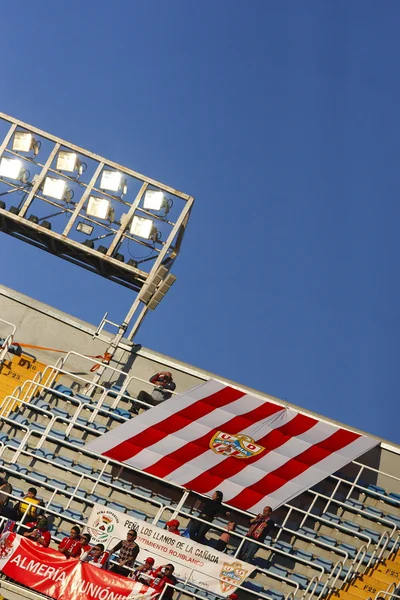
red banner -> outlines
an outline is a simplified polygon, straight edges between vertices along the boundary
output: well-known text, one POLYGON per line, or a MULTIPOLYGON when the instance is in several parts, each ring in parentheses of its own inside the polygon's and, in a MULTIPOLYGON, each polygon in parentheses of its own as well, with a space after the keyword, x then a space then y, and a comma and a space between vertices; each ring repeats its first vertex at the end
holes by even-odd
POLYGON ((0 570, 9 577, 29 588, 57 600, 121 600, 128 598, 133 600, 138 597, 151 600, 156 594, 155 590, 122 576, 98 568, 75 559, 66 559, 63 554, 50 548, 46 548, 14 533, 8 532, 0 537, 0 570))

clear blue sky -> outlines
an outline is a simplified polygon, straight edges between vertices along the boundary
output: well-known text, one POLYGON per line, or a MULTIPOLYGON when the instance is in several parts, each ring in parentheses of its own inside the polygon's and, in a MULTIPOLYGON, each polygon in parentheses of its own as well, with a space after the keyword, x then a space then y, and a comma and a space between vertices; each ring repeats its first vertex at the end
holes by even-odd
MULTIPOLYGON (((195 196, 196 203, 181 255, 174 268, 178 281, 158 310, 149 317, 136 340, 141 344, 399 443, 398 421, 399 291, 398 233, 400 218, 399 130, 400 126, 399 35, 400 4, 396 1, 239 1, 181 0, 96 2, 71 0, 65 3, 33 2, 4 3, 1 10, 1 110, 195 196)), ((1 234, 0 245, 3 263, 0 282, 97 325, 106 309, 113 320, 121 321, 132 300, 128 291, 1 234)))

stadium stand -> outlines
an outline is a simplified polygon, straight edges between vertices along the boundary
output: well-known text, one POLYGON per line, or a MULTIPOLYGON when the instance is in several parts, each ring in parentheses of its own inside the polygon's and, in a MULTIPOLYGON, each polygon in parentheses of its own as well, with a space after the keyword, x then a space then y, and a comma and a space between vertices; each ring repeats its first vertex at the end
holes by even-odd
MULTIPOLYGON (((138 390, 152 387, 145 377, 108 365, 101 383, 93 384, 91 370, 97 363, 96 359, 70 350, 52 366, 35 360, 36 368, 14 385, 4 385, 1 377, 16 356, 9 351, 15 339, 15 327, 3 320, 3 325, 12 327, 8 337, 3 333, 0 374, 1 423, 0 442, 0 469, 13 488, 9 501, 17 502, 28 488, 34 486, 43 502, 43 509, 51 522, 52 545, 56 547, 74 524, 84 528, 94 504, 103 504, 134 518, 164 527, 167 521, 178 517, 181 529, 185 529, 191 519, 200 519, 195 500, 184 490, 126 465, 93 453, 84 448, 87 442, 132 418, 129 410, 133 399, 145 410, 149 407, 137 397, 138 390)), ((275 529, 264 541, 254 560, 255 571, 238 591, 241 600, 264 598, 274 600, 336 597, 351 600, 357 598, 396 597, 400 584, 400 557, 398 553, 400 541, 400 477, 355 460, 351 465, 308 490, 274 513, 275 529)), ((237 556, 243 543, 250 515, 232 508, 232 516, 215 519, 206 540, 212 548, 232 517, 238 523, 225 550, 228 556, 237 556)), ((187 581, 177 581, 176 597, 214 600, 214 595, 187 581)))

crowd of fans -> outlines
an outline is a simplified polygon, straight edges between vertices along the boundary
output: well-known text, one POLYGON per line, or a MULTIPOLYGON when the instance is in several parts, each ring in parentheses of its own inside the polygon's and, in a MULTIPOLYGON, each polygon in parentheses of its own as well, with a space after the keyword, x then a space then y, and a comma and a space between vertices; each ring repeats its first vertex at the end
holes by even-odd
MULTIPOLYGON (((154 557, 148 557, 143 564, 137 564, 137 559, 140 549, 136 541, 137 533, 134 528, 127 532, 126 539, 118 542, 114 547, 107 551, 102 543, 91 545, 91 534, 82 532, 78 526, 72 526, 69 536, 64 537, 58 545, 58 550, 68 559, 72 558, 81 560, 101 569, 106 569, 152 587, 160 594, 168 584, 174 586, 177 582, 174 572, 174 565, 170 563, 156 567, 154 557), (112 562, 111 557, 117 554, 116 561, 112 562)), ((48 518, 43 511, 43 503, 38 496, 36 488, 32 487, 28 489, 26 495, 14 505, 10 504, 8 494, 12 494, 12 486, 6 479, 0 477, 0 515, 8 520, 5 528, 12 530, 18 524, 17 532, 27 538, 46 548, 51 544, 51 525, 48 518)), ((234 520, 229 521, 217 540, 210 540, 205 536, 211 528, 213 520, 218 516, 230 516, 230 512, 222 505, 223 497, 222 491, 215 491, 212 497, 202 502, 199 516, 202 521, 193 518, 185 531, 179 531, 180 523, 176 518, 168 521, 165 526, 168 532, 177 535, 184 535, 201 544, 214 544, 216 551, 225 552, 237 525, 234 520)), ((275 526, 271 517, 272 509, 268 505, 260 514, 250 520, 250 527, 246 534, 246 539, 237 557, 251 563, 260 545, 275 526)), ((176 386, 170 372, 160 372, 152 376, 149 381, 155 386, 151 394, 142 390, 138 394, 137 399, 151 406, 155 406, 171 397, 176 386)), ((132 400, 131 412, 137 414, 144 406, 132 400)), ((168 600, 172 599, 173 587, 168 587, 164 592, 164 597, 168 600)), ((238 600, 238 595, 233 593, 229 596, 229 600, 238 600)))

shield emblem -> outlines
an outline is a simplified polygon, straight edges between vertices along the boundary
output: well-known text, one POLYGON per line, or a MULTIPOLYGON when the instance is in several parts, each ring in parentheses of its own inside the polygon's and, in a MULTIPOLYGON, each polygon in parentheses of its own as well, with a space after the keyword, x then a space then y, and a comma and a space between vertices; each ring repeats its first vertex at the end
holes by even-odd
POLYGON ((214 451, 215 453, 230 457, 242 459, 250 458, 259 454, 266 448, 258 444, 249 436, 242 434, 230 434, 220 431, 218 431, 211 439, 209 445, 210 449, 214 451))
POLYGON ((231 591, 242 584, 247 575, 248 571, 242 567, 242 562, 227 563, 225 562, 221 570, 220 575, 220 584, 222 592, 225 593, 231 591))

